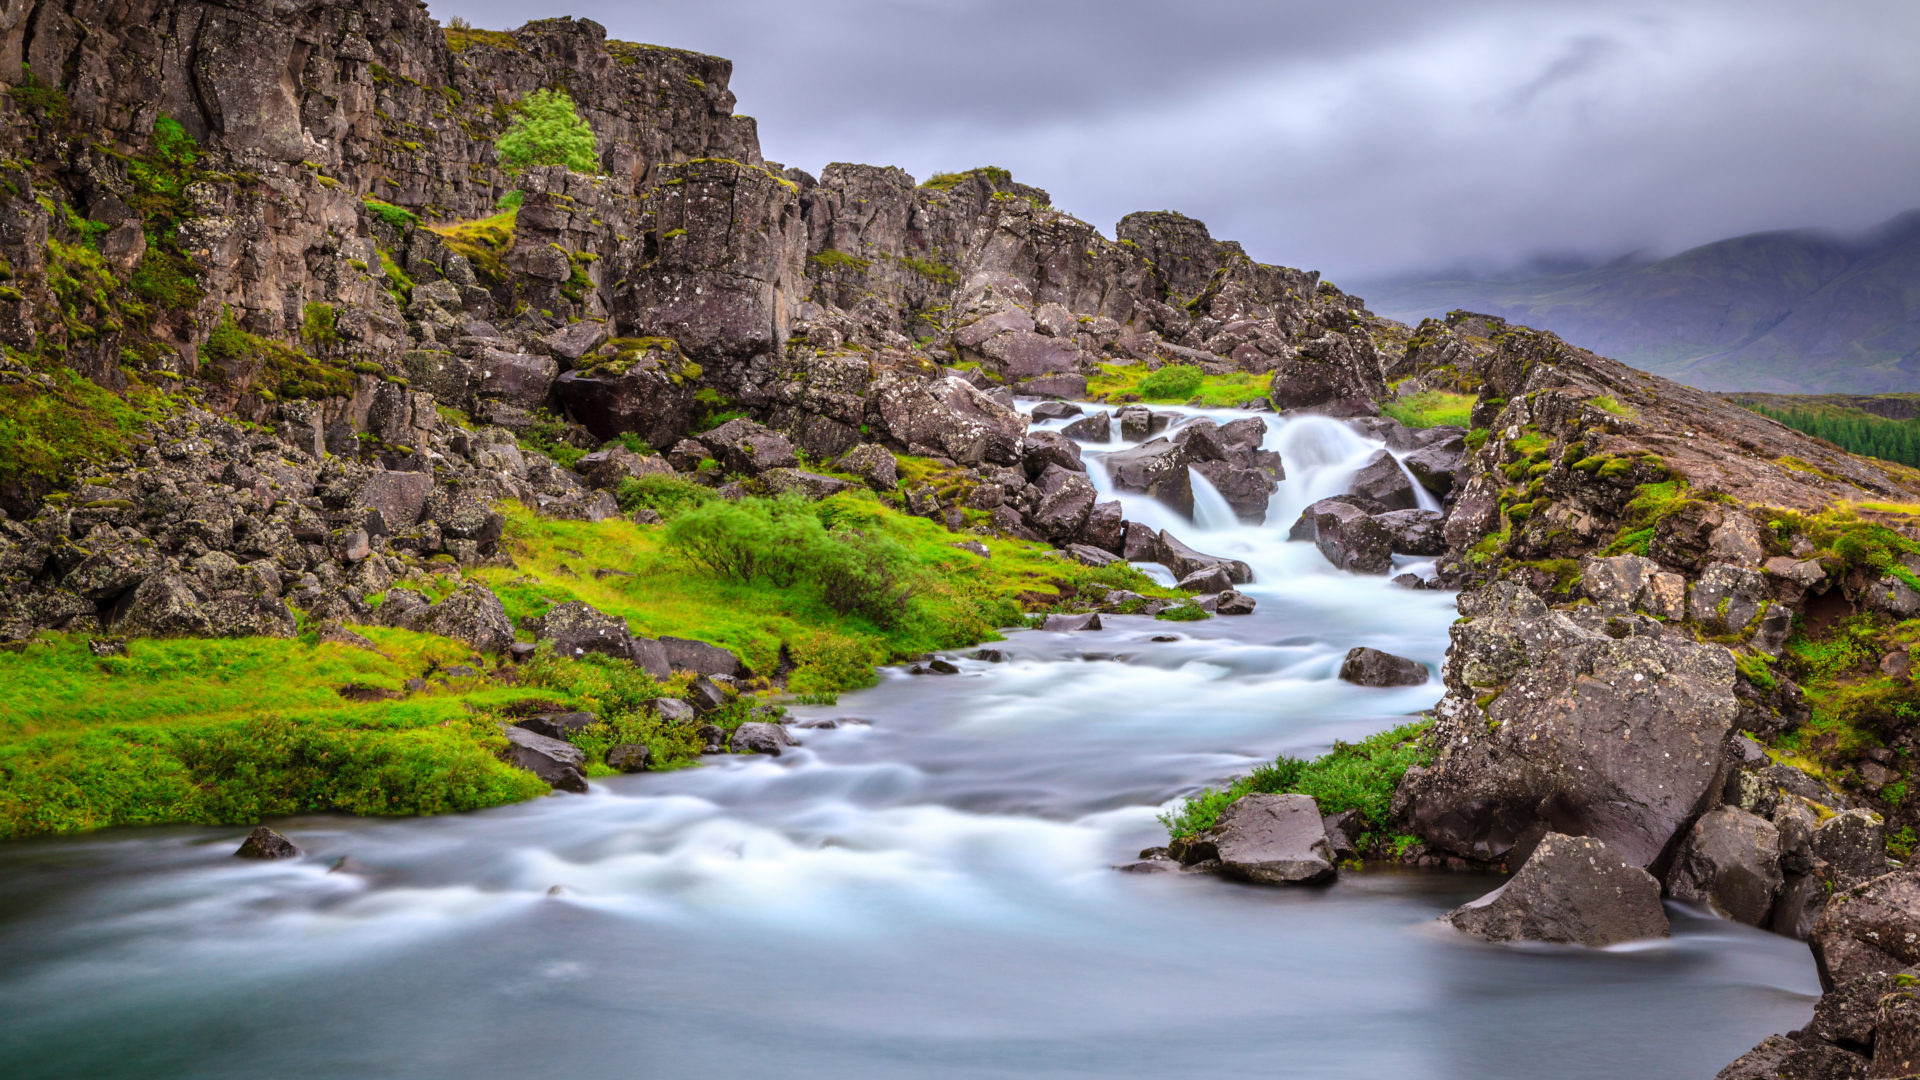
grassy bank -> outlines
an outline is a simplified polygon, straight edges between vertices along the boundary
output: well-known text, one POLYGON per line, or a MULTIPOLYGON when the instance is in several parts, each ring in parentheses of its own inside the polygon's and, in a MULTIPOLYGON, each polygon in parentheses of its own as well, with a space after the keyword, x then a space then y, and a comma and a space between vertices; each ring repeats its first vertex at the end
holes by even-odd
MULTIPOLYGON (((659 768, 687 764, 700 750, 692 726, 661 723, 650 702, 685 690, 683 676, 662 685, 623 660, 539 658, 505 670, 451 639, 380 627, 352 627, 373 647, 300 639, 133 640, 124 656, 96 657, 85 639, 52 634, 0 659, 0 836, 4 838, 156 823, 238 824, 306 812, 414 815, 478 809, 541 795, 547 785, 500 762, 500 723, 537 711, 591 710, 603 721, 572 737, 588 753, 589 775, 605 774, 604 753, 621 742, 645 742, 659 768)), ((747 689, 820 701, 875 680, 874 665, 997 637, 996 628, 1024 623, 1023 608, 1048 606, 1106 586, 1164 595, 1132 567, 1089 568, 1032 543, 984 537, 988 558, 952 546, 964 539, 860 490, 812 504, 799 499, 719 501, 706 489, 668 478, 626 495, 672 514, 664 525, 552 521, 510 504, 505 542, 519 566, 475 571, 500 597, 517 625, 573 599, 625 618, 636 634, 695 637, 732 649, 760 676, 747 689)), ((703 722, 736 725, 755 702, 747 695, 703 722)))
POLYGON ((1090 399, 1111 402, 1139 402, 1165 404, 1188 404, 1203 407, 1236 407, 1250 403, 1264 404, 1272 376, 1239 372, 1223 375, 1207 375, 1196 365, 1170 364, 1153 371, 1142 365, 1102 364, 1087 385, 1090 399))
POLYGON ((1393 834, 1388 818, 1393 792, 1410 766, 1431 764, 1432 751, 1424 738, 1432 722, 1422 719, 1370 736, 1356 744, 1338 743, 1325 755, 1308 761, 1284 755, 1221 788, 1207 788, 1187 798, 1181 807, 1160 817, 1172 839, 1191 837, 1212 828, 1227 807, 1247 794, 1305 794, 1314 797, 1322 814, 1329 815, 1349 810, 1358 811, 1372 828, 1352 841, 1365 853, 1397 856, 1415 841, 1415 837, 1393 834))

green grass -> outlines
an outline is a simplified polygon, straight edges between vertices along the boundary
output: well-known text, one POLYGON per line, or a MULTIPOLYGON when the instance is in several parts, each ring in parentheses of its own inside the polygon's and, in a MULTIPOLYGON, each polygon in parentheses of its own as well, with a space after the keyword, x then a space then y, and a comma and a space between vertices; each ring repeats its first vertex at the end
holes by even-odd
POLYGON ((1373 829, 1361 837, 1350 838, 1364 850, 1401 846, 1401 839, 1389 833, 1389 811, 1394 790, 1410 766, 1431 764, 1433 752, 1425 737, 1432 723, 1424 718, 1371 736, 1356 744, 1336 743, 1328 753, 1310 761, 1284 755, 1219 789, 1208 788, 1188 798, 1180 808, 1160 817, 1172 838, 1195 836, 1212 827, 1225 809, 1244 795, 1258 793, 1299 793, 1314 797, 1323 815, 1356 809, 1373 829))
POLYGON ((670 517, 666 527, 637 526, 621 518, 595 523, 548 520, 509 504, 506 540, 517 568, 480 570, 516 619, 537 615, 556 604, 576 599, 625 618, 636 635, 695 637, 732 650, 758 674, 778 669, 783 651, 794 666, 786 684, 790 693, 820 696, 872 684, 874 665, 997 638, 999 628, 1024 624, 1023 602, 1091 587, 1124 588, 1150 596, 1171 595, 1128 565, 1094 568, 1050 555, 1050 549, 1016 540, 979 537, 992 553, 987 560, 950 546, 958 538, 940 525, 898 511, 866 491, 847 492, 817 503, 751 498, 728 504, 691 494, 685 480, 650 478, 622 487, 627 505, 651 507, 670 517))
POLYGON ((447 639, 369 628, 381 652, 297 640, 134 640, 124 657, 95 658, 80 637, 55 637, 0 656, 0 681, 9 687, 0 715, 0 838, 159 822, 246 823, 268 816, 329 810, 378 815, 434 813, 496 805, 541 793, 546 785, 497 761, 492 751, 503 742, 484 710, 532 695, 534 691, 477 685, 431 691, 392 701, 349 702, 335 688, 357 686, 396 692, 433 665, 468 661, 470 649, 447 639))
POLYGON ((1192 365, 1166 365, 1153 373, 1142 365, 1103 364, 1089 380, 1088 395, 1096 400, 1186 404, 1193 401, 1204 407, 1232 407, 1264 399, 1267 395, 1271 377, 1241 372, 1218 376, 1205 375, 1192 365))
POLYGON ((1386 403, 1381 408, 1382 414, 1398 421, 1408 428, 1421 429, 1445 425, 1466 427, 1470 425, 1470 416, 1476 397, 1472 395, 1428 390, 1386 403))

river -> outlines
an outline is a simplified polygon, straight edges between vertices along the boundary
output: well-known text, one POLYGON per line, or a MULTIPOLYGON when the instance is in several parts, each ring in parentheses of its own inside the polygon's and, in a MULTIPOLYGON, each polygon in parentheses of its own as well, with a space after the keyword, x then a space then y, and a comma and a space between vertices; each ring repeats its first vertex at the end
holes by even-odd
MULTIPOLYGON (((1672 940, 1603 951, 1485 946, 1434 925, 1435 916, 1499 883, 1489 875, 1366 870, 1323 889, 1259 889, 1202 876, 1117 874, 1108 867, 1165 838, 1154 817, 1180 796, 1281 752, 1306 755, 1392 725, 1438 699, 1440 682, 1393 690, 1357 688, 1334 678, 1346 649, 1367 644, 1441 666, 1454 597, 1334 572, 1309 544, 1283 542, 1287 527, 1312 499, 1338 492, 1376 444, 1329 420, 1266 418, 1288 472, 1266 526, 1241 527, 1203 485, 1194 524, 1128 496, 1127 517, 1170 525, 1195 547, 1252 564, 1256 613, 1186 624, 1114 616, 1099 633, 1011 632, 1002 664, 964 658, 952 677, 885 670, 877 686, 795 714, 839 726, 798 732, 806 745, 779 758, 722 759, 703 769, 596 780, 591 794, 416 821, 313 817, 275 823, 311 853, 301 861, 250 864, 230 857, 245 829, 154 828, 0 846, 0 1077, 466 1078, 523 1076, 708 1078, 1237 1077, 1342 1078, 1707 1078, 1766 1034, 1802 1025, 1819 990, 1805 944, 1675 908, 1672 940), (328 872, 344 856, 359 872, 328 872)), ((1100 451, 1089 446, 1090 474, 1107 491, 1100 451)))

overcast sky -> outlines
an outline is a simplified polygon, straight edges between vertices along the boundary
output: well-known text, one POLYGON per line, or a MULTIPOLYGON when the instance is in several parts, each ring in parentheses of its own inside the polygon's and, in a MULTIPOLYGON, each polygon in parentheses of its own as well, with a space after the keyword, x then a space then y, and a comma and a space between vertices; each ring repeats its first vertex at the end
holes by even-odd
MULTIPOLYGON (((1466 263, 1499 266, 1541 253, 1608 255, 1649 248, 1664 252, 1742 232, 1809 224, 1855 230, 1920 204, 1920 3, 1914 0, 1619 3, 1269 0, 558 0, 550 13, 595 18, 614 36, 731 57, 739 111, 758 117, 765 156, 815 173, 835 159, 902 166, 916 176, 998 163, 1106 233, 1128 211, 1174 208, 1206 221, 1216 237, 1239 239, 1259 260, 1324 270, 1334 281, 1466 263)), ((433 0, 436 17, 465 16, 481 27, 513 28, 530 14, 523 1, 433 0)))

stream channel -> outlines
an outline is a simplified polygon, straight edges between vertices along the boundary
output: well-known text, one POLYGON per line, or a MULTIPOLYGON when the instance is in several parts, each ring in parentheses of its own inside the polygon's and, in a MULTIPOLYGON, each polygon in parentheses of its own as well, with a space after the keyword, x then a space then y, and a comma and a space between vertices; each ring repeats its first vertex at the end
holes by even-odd
MULTIPOLYGON (((1766 1034, 1802 1025, 1819 990, 1805 944, 1675 907, 1672 940, 1602 951, 1491 946, 1464 939, 1433 919, 1498 884, 1492 875, 1369 869, 1313 889, 1253 887, 1201 875, 1116 873, 1109 867, 1166 838, 1155 817, 1183 796, 1284 752, 1307 757, 1398 723, 1436 701, 1455 596, 1334 571, 1310 544, 1284 540, 1300 509, 1344 486, 1379 444, 1325 418, 1174 408, 1181 416, 1264 416, 1287 471, 1264 526, 1243 526, 1201 480, 1193 522, 1142 497, 1124 496, 1127 516, 1254 567, 1255 614, 1184 623, 1107 616, 1101 632, 1010 631, 1001 664, 952 653, 958 676, 882 671, 878 686, 794 714, 855 724, 796 732, 805 745, 778 758, 715 758, 705 768, 595 780, 591 792, 463 815, 401 821, 321 817, 276 822, 310 857, 273 864, 231 858, 245 828, 154 828, 0 845, 0 1077, 627 1078, 1289 1077, 1294 1078, 1707 1078, 1766 1034), (1335 678, 1343 654, 1361 644, 1416 658, 1436 674, 1422 687, 1370 690, 1335 678), (344 855, 367 873, 327 872, 344 855)), ((1084 446, 1094 483, 1112 497, 1100 457, 1121 444, 1084 446)))

